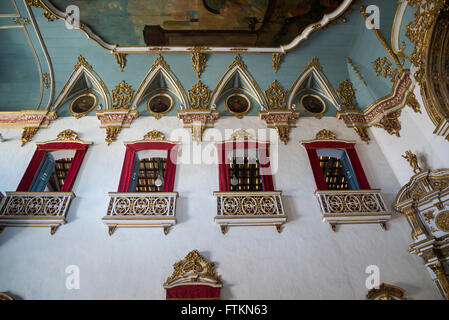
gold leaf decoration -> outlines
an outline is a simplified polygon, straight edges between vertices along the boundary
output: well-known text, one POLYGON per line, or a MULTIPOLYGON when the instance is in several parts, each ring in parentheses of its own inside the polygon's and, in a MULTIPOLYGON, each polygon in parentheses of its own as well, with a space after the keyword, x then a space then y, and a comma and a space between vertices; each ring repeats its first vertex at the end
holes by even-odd
POLYGON ((265 91, 265 95, 267 99, 268 107, 269 110, 283 110, 287 109, 286 103, 286 99, 287 91, 276 81, 278 80, 274 80, 270 87, 265 91))
POLYGON ((113 91, 112 89, 112 109, 129 109, 131 104, 131 102, 134 92, 134 90, 132 90, 130 85, 126 84, 123 80, 113 91))
POLYGON ((344 110, 353 109, 355 109, 356 105, 354 101, 355 99, 355 93, 356 91, 351 82, 347 80, 346 80, 341 83, 340 84, 337 93, 341 100, 341 105, 344 110))
POLYGON ((376 73, 379 77, 385 78, 389 78, 391 82, 395 82, 401 73, 396 69, 395 69, 390 61, 385 57, 383 58, 379 58, 373 62, 372 61, 373 68, 376 73))
POLYGON ((326 129, 324 129, 320 131, 316 134, 315 140, 335 140, 337 139, 335 134, 331 131, 326 129))
POLYGON ((165 135, 161 132, 157 130, 153 130, 149 132, 144 136, 144 140, 165 140, 165 135))
POLYGON ((188 92, 189 99, 190 103, 190 108, 193 109, 201 109, 205 110, 210 108, 208 104, 210 97, 211 91, 199 80, 188 92))
POLYGON ((167 279, 164 286, 168 286, 175 283, 192 282, 211 282, 217 284, 221 284, 220 276, 215 273, 215 267, 214 263, 207 260, 196 250, 192 250, 183 260, 177 262, 173 265, 174 269, 173 274, 169 277, 167 279))
POLYGON ((58 134, 57 136, 57 140, 64 141, 80 141, 80 140, 77 133, 74 131, 70 129, 66 129, 58 134))

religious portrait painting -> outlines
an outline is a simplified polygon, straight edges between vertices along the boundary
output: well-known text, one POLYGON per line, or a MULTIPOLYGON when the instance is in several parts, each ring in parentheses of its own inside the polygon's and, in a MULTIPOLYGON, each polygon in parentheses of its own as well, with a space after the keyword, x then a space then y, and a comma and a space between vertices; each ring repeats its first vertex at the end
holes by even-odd
POLYGON ((158 119, 159 119, 165 114, 169 112, 172 108, 174 103, 173 99, 169 94, 165 93, 160 93, 155 95, 148 100, 147 107, 148 112, 153 115, 158 119))
POLYGON ((79 118, 89 113, 96 107, 97 103, 97 97, 92 93, 88 93, 80 96, 74 99, 70 105, 69 110, 74 117, 79 118))
POLYGON ((307 94, 303 96, 302 96, 300 100, 300 105, 304 110, 310 114, 320 118, 321 117, 322 117, 326 110, 326 105, 323 99, 317 95, 307 94))
POLYGON ((227 110, 238 118, 241 118, 248 113, 251 107, 251 103, 249 99, 243 94, 236 93, 231 95, 226 99, 225 106, 227 110))

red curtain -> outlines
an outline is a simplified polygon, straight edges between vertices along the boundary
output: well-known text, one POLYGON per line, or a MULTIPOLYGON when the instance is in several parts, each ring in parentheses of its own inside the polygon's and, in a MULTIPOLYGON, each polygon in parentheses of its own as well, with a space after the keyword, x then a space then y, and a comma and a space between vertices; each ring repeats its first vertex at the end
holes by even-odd
POLYGON ((226 148, 224 148, 223 149, 224 145, 217 145, 217 149, 219 162, 218 167, 219 165, 219 189, 221 192, 225 192, 230 191, 230 185, 228 167, 226 153, 226 148))
POLYGON ((127 145, 123 164, 120 178, 118 190, 117 192, 128 192, 130 182, 135 154, 136 150, 132 149, 127 145))
POLYGON ((19 184, 16 191, 21 192, 27 192, 29 189, 36 173, 39 168, 40 165, 45 154, 45 152, 46 151, 37 149, 34 154, 26 170, 24 175, 19 184))
POLYGON ((306 149, 309 159, 313 174, 316 184, 318 190, 326 190, 328 189, 322 169, 321 170, 319 159, 317 154, 316 149, 310 149, 306 147, 306 149))
POLYGON ((178 149, 176 144, 175 146, 170 149, 167 154, 167 159, 165 173, 163 189, 163 192, 173 192, 174 188, 175 177, 176 169, 177 155, 177 151, 178 149))
POLYGON ((263 186, 263 190, 266 191, 274 191, 273 179, 272 177, 270 159, 269 154, 269 150, 267 145, 265 145, 265 148, 259 149, 259 153, 260 171, 262 178, 263 186))
POLYGON ((71 164, 70 168, 64 181, 64 183, 61 189, 61 192, 69 192, 75 180, 77 174, 80 168, 85 155, 87 150, 85 149, 83 150, 77 150, 71 164))
POLYGON ((346 149, 347 153, 354 171, 360 189, 365 190, 367 190, 371 189, 364 171, 356 151, 354 147, 346 149))
POLYGON ((174 299, 172 300, 181 299, 211 299, 218 300, 220 296, 220 287, 214 287, 206 285, 181 285, 175 287, 166 289, 166 299, 169 300, 174 299))
POLYGON ((167 157, 166 171, 165 176, 163 190, 165 192, 172 192, 174 188, 175 174, 176 170, 177 148, 176 144, 161 142, 138 142, 140 143, 128 144, 126 147, 126 151, 123 165, 119 183, 118 192, 128 192, 131 177, 133 166, 135 154, 136 151, 145 150, 168 150, 167 157))

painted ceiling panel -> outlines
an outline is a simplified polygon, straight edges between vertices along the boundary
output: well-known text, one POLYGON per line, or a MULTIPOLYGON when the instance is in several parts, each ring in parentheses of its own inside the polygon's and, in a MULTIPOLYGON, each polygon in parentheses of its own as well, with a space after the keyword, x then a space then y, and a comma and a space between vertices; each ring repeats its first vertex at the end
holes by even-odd
POLYGON ((22 28, 11 28, 7 29, 0 29, 0 36, 2 44, 2 52, 0 56, 0 94, 1 98, 0 105, 0 110, 12 110, 35 109, 39 102, 40 96, 41 81, 35 55, 33 54, 33 50, 25 33, 22 28))
POLYGON ((178 0, 101 0, 93 2, 88 0, 51 0, 53 4, 63 12, 68 5, 76 5, 80 8, 81 21, 89 26, 107 42, 123 46, 168 46, 200 45, 213 46, 229 46, 274 47, 283 44, 288 44, 308 26, 321 20, 324 14, 332 13, 342 4, 343 0, 199 0, 192 1, 178 0), (185 38, 189 38, 189 45, 185 38))

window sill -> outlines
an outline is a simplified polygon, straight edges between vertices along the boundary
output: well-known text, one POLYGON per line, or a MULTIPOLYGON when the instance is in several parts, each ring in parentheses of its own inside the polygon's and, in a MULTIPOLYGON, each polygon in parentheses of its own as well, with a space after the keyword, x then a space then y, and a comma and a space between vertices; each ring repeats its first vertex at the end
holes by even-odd
POLYGON ((176 209, 176 200, 179 194, 175 192, 129 193, 125 193, 109 192, 110 200, 107 215, 102 218, 103 223, 108 227, 109 235, 113 234, 116 228, 152 228, 156 227, 163 228, 165 236, 168 232, 170 227, 176 223, 176 219, 175 215, 176 209))
POLYGON ((222 234, 226 233, 228 227, 233 226, 275 226, 277 230, 280 234, 282 226, 286 221, 287 217, 284 212, 281 195, 281 191, 257 191, 252 192, 214 192, 214 195, 217 199, 217 216, 213 219, 220 227, 222 234))
POLYGON ((66 217, 71 201, 76 195, 72 192, 6 192, 6 197, 3 205, 0 211, 0 232, 7 227, 50 227, 51 235, 55 233, 59 226, 66 223, 66 217))
POLYGON ((391 212, 387 211, 384 201, 378 189, 370 190, 329 190, 321 191, 319 190, 315 192, 321 208, 323 221, 329 223, 333 231, 336 231, 336 225, 341 224, 380 224, 383 229, 386 230, 386 222, 391 219, 391 212))

